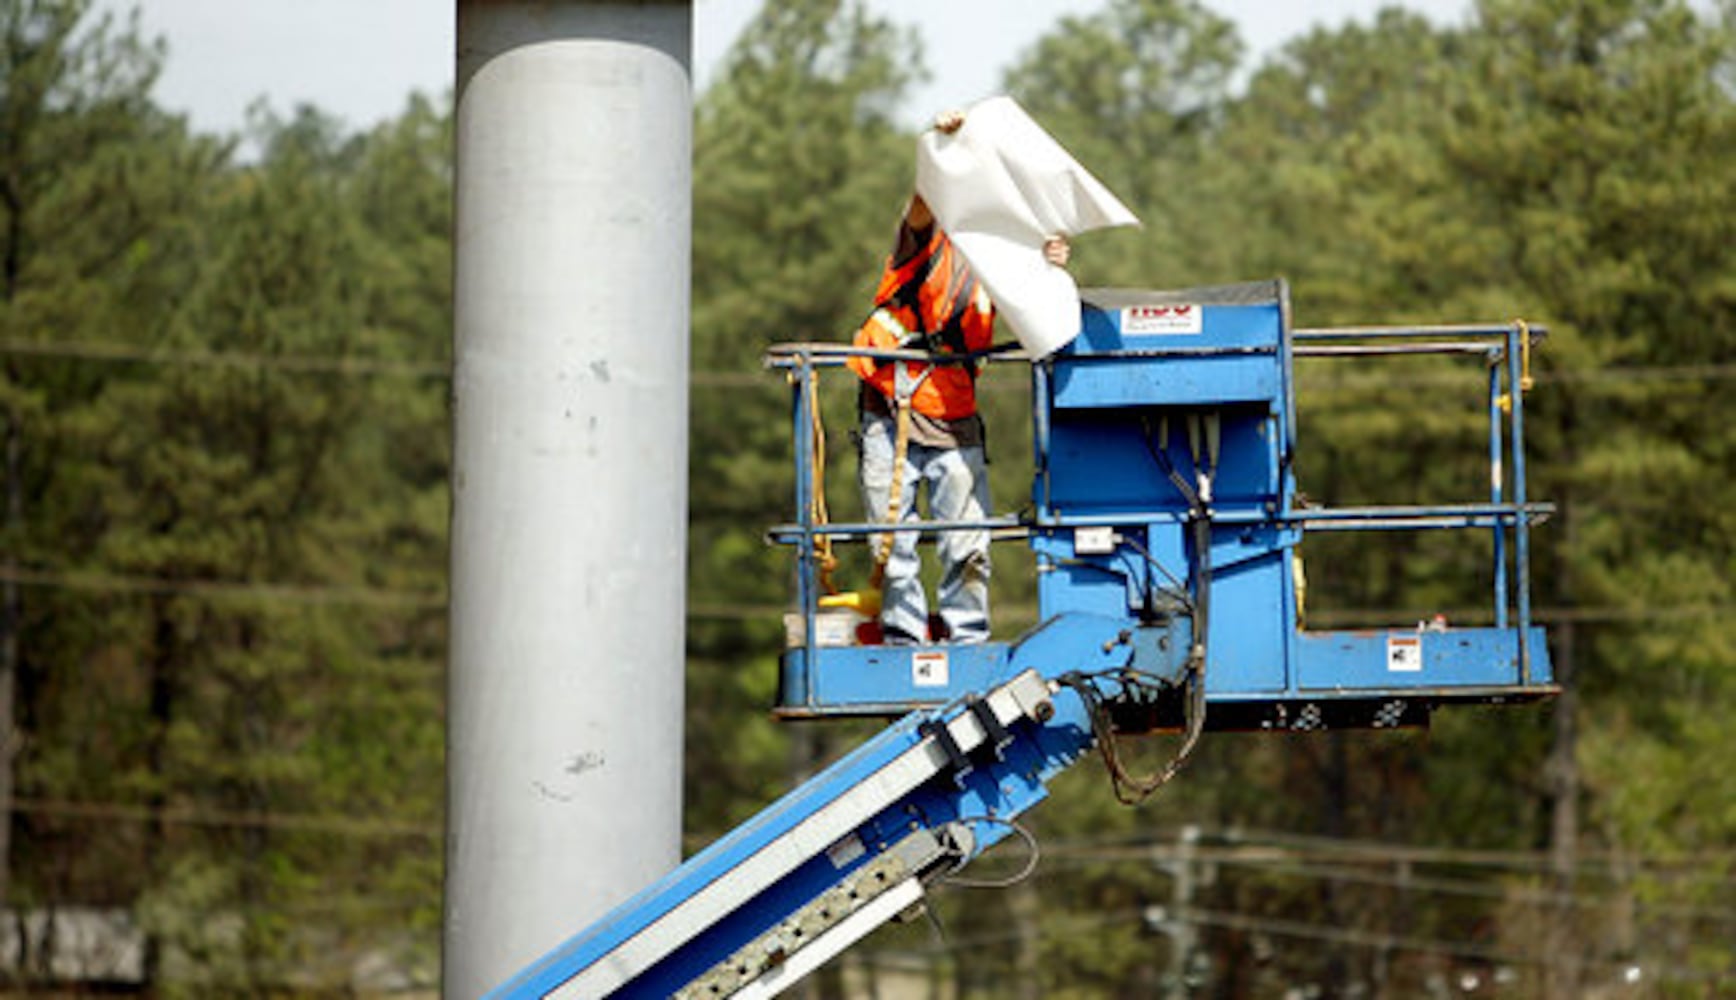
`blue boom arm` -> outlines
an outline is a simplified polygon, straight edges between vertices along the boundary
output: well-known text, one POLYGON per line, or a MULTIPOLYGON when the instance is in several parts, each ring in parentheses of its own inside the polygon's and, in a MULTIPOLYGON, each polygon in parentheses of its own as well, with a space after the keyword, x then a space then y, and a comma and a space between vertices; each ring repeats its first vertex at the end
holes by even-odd
POLYGON ((1115 691, 1130 659, 1128 648, 1117 644, 1117 624, 1080 617, 1050 623, 1014 648, 1018 668, 1007 681, 945 706, 910 713, 492 993, 499 1000, 539 997, 705 998, 774 996, 880 925, 920 907, 929 886, 961 868, 1015 830, 1013 820, 1044 798, 1048 781, 1082 757, 1094 740, 1091 695, 1115 691), (1056 682, 1034 665, 1066 662, 1088 667, 1088 672, 1056 682), (1078 649, 1096 650, 1080 661, 1078 649))
MULTIPOLYGON (((1421 724, 1440 703, 1521 701, 1555 694, 1543 632, 1530 622, 1528 529, 1550 510, 1525 498, 1523 398, 1534 331, 1521 323, 1498 327, 1292 331, 1281 281, 1178 292, 1090 292, 1079 340, 1032 366, 1034 468, 1029 515, 961 525, 910 521, 897 529, 926 533, 977 526, 1026 539, 1037 557, 1039 625, 1017 641, 896 647, 859 644, 850 612, 821 608, 816 557, 824 541, 860 541, 884 527, 816 521, 816 376, 851 352, 832 345, 791 345, 770 355, 794 386, 798 523, 772 529, 772 540, 796 547, 798 591, 781 678, 782 716, 896 716, 885 730, 498 988, 491 997, 753 998, 774 996, 885 922, 920 910, 928 890, 1010 835, 1056 775, 1098 748, 1124 801, 1141 799, 1166 781, 1205 728, 1283 729, 1421 724), (1300 502, 1295 489, 1294 357, 1464 355, 1487 365, 1490 464, 1487 500, 1452 505, 1321 508, 1300 502), (1467 529, 1488 538, 1494 608, 1488 624, 1467 628, 1435 624, 1344 632, 1306 630, 1299 546, 1306 531, 1467 529), (1125 773, 1115 752, 1118 733, 1179 729, 1188 735, 1170 767, 1143 780, 1125 773)), ((876 352, 890 360, 932 360, 928 355, 876 352)))

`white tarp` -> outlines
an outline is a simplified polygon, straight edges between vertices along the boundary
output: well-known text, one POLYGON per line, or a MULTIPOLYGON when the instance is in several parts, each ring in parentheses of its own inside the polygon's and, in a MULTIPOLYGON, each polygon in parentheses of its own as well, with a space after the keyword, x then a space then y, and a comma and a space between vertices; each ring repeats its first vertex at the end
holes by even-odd
POLYGON ((1044 357, 1075 339, 1081 329, 1078 290, 1069 272, 1046 261, 1041 250, 1049 236, 1071 236, 1096 228, 1139 224, 1139 220, 1010 97, 993 97, 965 109, 963 126, 950 135, 931 129, 919 138, 915 186, 959 251, 963 253, 1022 346, 1034 357, 1044 357))

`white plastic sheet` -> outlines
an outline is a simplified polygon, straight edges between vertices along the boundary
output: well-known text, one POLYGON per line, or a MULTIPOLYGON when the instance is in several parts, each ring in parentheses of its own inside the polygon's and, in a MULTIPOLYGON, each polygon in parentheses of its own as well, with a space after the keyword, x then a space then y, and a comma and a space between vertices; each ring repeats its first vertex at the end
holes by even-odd
POLYGON ((1139 220, 1010 97, 992 97, 966 109, 962 127, 950 135, 932 129, 919 138, 915 187, 977 275, 1019 342, 1034 357, 1044 357, 1075 339, 1080 330, 1080 305, 1076 283, 1065 269, 1046 262, 1041 248, 1052 235, 1072 236, 1097 228, 1139 224, 1139 220))

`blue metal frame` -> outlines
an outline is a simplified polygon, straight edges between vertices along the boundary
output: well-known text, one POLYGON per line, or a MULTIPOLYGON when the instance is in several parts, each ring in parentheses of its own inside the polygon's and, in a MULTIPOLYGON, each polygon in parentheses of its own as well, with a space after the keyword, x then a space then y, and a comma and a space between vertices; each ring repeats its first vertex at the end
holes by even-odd
MULTIPOLYGON (((548 953, 487 995, 490 1000, 546 997, 552 994, 636 998, 711 995, 695 982, 717 970, 752 961, 743 978, 776 973, 786 954, 776 946, 754 956, 752 945, 803 908, 827 897, 894 851, 912 834, 933 836, 948 845, 931 867, 902 874, 928 885, 945 877, 1011 834, 1012 820, 1047 798, 1047 783, 1089 751, 1093 734, 1086 706, 1074 690, 1055 689, 1027 674, 937 709, 913 712, 896 722, 720 840, 548 953), (986 715, 996 720, 1002 739, 981 722, 986 715)), ((1072 646, 1078 626, 1062 626, 1058 642, 1072 646)))
POLYGON ((792 375, 797 523, 771 530, 773 540, 796 546, 798 616, 804 638, 784 654, 780 712, 791 715, 904 715, 884 731, 490 993, 495 1000, 552 996, 687 997, 776 993, 904 908, 1014 830, 1013 820, 1046 797, 1046 784, 1109 733, 1186 727, 1191 740, 1200 727, 1287 729, 1415 724, 1441 701, 1512 701, 1553 693, 1543 632, 1530 623, 1529 525, 1549 510, 1526 500, 1522 392, 1531 331, 1526 326, 1290 331, 1288 289, 1279 282, 1174 293, 1105 293, 1089 298, 1078 342, 1033 366, 1035 457, 1030 517, 898 528, 923 531, 982 526, 1023 535, 1038 556, 1040 624, 1014 642, 914 647, 820 646, 816 544, 824 537, 861 540, 883 526, 814 523, 816 378, 852 349, 808 344, 774 350, 771 363, 792 375), (1490 502, 1477 504, 1329 509, 1295 506, 1295 357, 1426 352, 1482 355, 1490 366, 1490 502), (1495 627, 1310 633, 1300 628, 1292 558, 1305 530, 1493 530, 1495 627))
MULTIPOLYGON (((1115 622, 1135 637, 1137 670, 1178 679, 1191 641, 1190 592, 1209 571, 1214 609, 1207 632, 1206 693, 1218 726, 1272 727, 1322 701, 1371 709, 1332 715, 1339 725, 1387 725, 1396 699, 1411 722, 1442 701, 1517 701, 1555 693, 1542 630, 1531 623, 1529 528, 1552 508, 1528 502, 1525 486, 1522 361, 1538 330, 1524 324, 1291 330, 1288 289, 1281 281, 1176 292, 1087 292, 1081 336, 1067 348, 1032 365, 1034 455, 1030 513, 966 523, 910 522, 897 529, 930 532, 980 526, 1025 538, 1038 557, 1040 622, 1078 615, 1115 622), (1482 359, 1488 368, 1489 490, 1487 503, 1327 508, 1295 506, 1296 440, 1294 358, 1454 355, 1482 359), (1306 531, 1487 529, 1493 534, 1493 626, 1435 631, 1409 626, 1370 632, 1315 632, 1300 628, 1291 559, 1306 531), (1211 480, 1209 563, 1201 566, 1188 527, 1203 514, 1172 480, 1198 479, 1202 466, 1211 480), (1113 551, 1077 550, 1091 528, 1113 551), (1215 460, 1208 452, 1213 424, 1222 441, 1215 460)), ((871 522, 819 525, 812 520, 812 391, 821 372, 841 366, 853 348, 810 344, 774 348, 767 363, 788 372, 794 389, 798 521, 771 529, 771 540, 797 547, 797 607, 804 639, 784 653, 778 712, 786 716, 888 715, 948 702, 1013 675, 1020 642, 912 647, 819 645, 813 547, 822 535, 848 543, 886 529, 871 522)), ((1154 718, 1154 725, 1179 725, 1179 703, 1154 718)), ((881 360, 926 357, 912 352, 876 351, 881 360)), ((1069 669, 1052 663, 1045 676, 1069 669)))

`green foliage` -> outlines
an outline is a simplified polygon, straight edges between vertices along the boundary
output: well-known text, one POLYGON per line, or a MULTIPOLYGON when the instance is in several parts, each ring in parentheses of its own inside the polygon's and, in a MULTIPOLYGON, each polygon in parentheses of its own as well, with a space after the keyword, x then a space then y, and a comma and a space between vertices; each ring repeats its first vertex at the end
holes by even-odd
MULTIPOLYGON (((776 796, 789 776, 790 752, 763 712, 775 695, 776 652, 781 646, 780 608, 788 601, 788 553, 770 550, 761 540, 765 526, 791 520, 793 487, 787 389, 758 368, 764 349, 775 342, 840 340, 861 320, 910 186, 909 138, 900 134, 890 118, 906 85, 922 70, 916 43, 854 2, 792 0, 767 4, 726 59, 724 73, 698 104, 695 141, 693 363, 696 371, 692 436, 689 584, 696 620, 689 632, 689 702, 716 707, 689 719, 687 765, 689 824, 719 833, 776 796)), ((850 427, 849 402, 838 396, 828 402, 834 498, 855 493, 845 432, 850 427)), ((830 393, 848 388, 835 378, 830 393)))
MULTIPOLYGON (((1033 824, 1046 853, 1034 879, 1009 893, 958 888, 938 896, 947 941, 910 928, 871 940, 862 962, 910 954, 962 996, 1153 996, 1179 968, 1174 907, 1192 913, 1194 994, 1272 996, 1292 989, 1419 995, 1466 972, 1508 968, 1519 994, 1591 992, 1637 961, 1662 995, 1703 995, 1736 974, 1728 899, 1736 834, 1732 758, 1736 426, 1728 360, 1736 354, 1736 194, 1727 160, 1736 143, 1736 9, 1660 0, 1482 0, 1468 23, 1449 29, 1400 11, 1311 34, 1251 68, 1228 22, 1188 0, 1110 0, 1062 20, 1006 71, 1007 88, 1143 217, 1143 230, 1082 236, 1073 268, 1085 283, 1170 287, 1286 275, 1301 324, 1529 319, 1549 324, 1528 409, 1532 490, 1559 510, 1534 536, 1535 599, 1577 698, 1557 708, 1443 711, 1428 734, 1211 735, 1177 782, 1138 811, 1116 805, 1096 767, 1068 774, 1033 824), (1181 830, 1203 831, 1182 867, 1181 830)), ((151 976, 163 996, 344 992, 369 961, 431 979, 438 917, 450 286, 451 115, 422 97, 373 133, 351 135, 315 109, 254 111, 248 164, 150 102, 163 48, 80 0, 0 0, 0 608, 0 695, 15 692, 14 819, 3 861, 11 907, 129 907, 152 941, 151 976)), ((687 821, 696 845, 747 817, 861 730, 770 721, 790 562, 761 533, 793 515, 787 388, 758 365, 771 342, 845 339, 861 317, 911 180, 909 87, 923 72, 919 40, 854 0, 771 0, 696 108, 687 821)), ((1485 418, 1477 363, 1418 361, 1375 368, 1334 361, 1302 365, 1301 488, 1327 503, 1480 499, 1485 418)), ((1383 544, 1334 535, 1307 542, 1311 613, 1334 623, 1379 624, 1486 607, 1488 540, 1410 532, 1383 544)), ((1021 372, 1006 364, 982 383, 999 510, 1025 496, 1028 395, 1021 372)), ((824 391, 834 515, 854 518, 853 389, 839 376, 824 391)), ((1033 622, 1030 558, 996 550, 997 631, 1009 636, 1033 622)), ((1177 746, 1161 736, 1129 749, 1153 769, 1177 746)), ((1018 869, 1017 838, 984 862, 985 876, 1018 869)), ((839 582, 855 586, 867 562, 850 551, 839 582)), ((43 954, 26 951, 20 977, 42 973, 43 954)))
POLYGON ((1195 185, 1205 174, 1206 143, 1226 109, 1229 85, 1243 50, 1230 23, 1193 0, 1114 0, 1099 14, 1064 18, 1056 30, 1038 41, 1006 74, 1006 89, 1141 217, 1144 227, 1082 238, 1074 269, 1085 284, 1141 286, 1157 281, 1168 287, 1221 280, 1221 274, 1202 258, 1195 185))
MULTIPOLYGON (((150 974, 168 995, 253 994, 296 980, 313 989, 348 983, 359 957, 402 947, 406 928, 422 927, 421 964, 427 967, 437 917, 446 455, 444 387, 409 362, 438 375, 449 299, 449 125, 422 100, 377 135, 351 138, 311 109, 284 123, 262 109, 254 123, 263 156, 246 167, 148 102, 162 48, 106 20, 90 25, 82 2, 0 5, 7 43, 5 176, 7 429, 21 432, 19 460, 8 468, 8 581, 20 579, 16 723, 25 739, 13 765, 22 808, 10 857, 9 901, 17 907, 133 906, 150 941, 150 974)), ((26 953, 15 970, 28 979, 45 973, 46 954, 26 953)))

